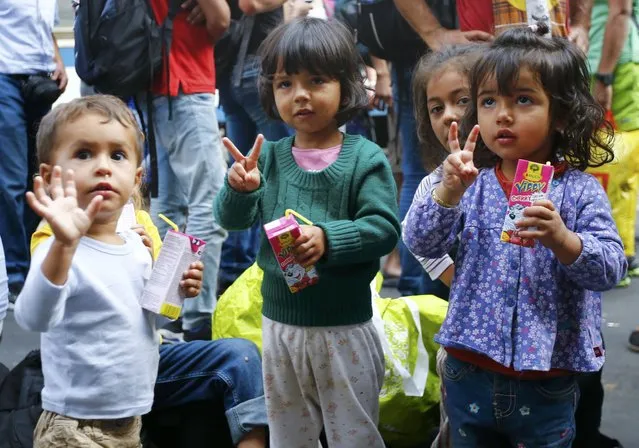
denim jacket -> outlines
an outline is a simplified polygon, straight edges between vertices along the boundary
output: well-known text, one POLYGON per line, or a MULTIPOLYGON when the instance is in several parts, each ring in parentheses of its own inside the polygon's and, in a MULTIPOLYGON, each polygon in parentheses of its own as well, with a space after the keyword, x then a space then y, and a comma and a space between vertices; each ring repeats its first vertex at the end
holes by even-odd
POLYGON ((535 248, 526 248, 499 241, 508 201, 492 169, 484 169, 466 192, 457 208, 445 208, 436 203, 429 194, 413 203, 406 219, 404 241, 413 253, 426 257, 440 257, 449 250, 457 235, 461 237, 447 318, 435 339, 444 346, 464 349, 486 355, 495 361, 516 371, 562 369, 579 372, 598 371, 604 363, 604 351, 601 336, 601 292, 618 284, 628 268, 623 246, 612 218, 608 200, 601 186, 591 175, 575 170, 569 170, 553 181, 549 198, 558 210, 567 228, 577 234, 582 242, 582 252, 576 261, 569 265, 562 265, 551 251, 537 242, 535 248))

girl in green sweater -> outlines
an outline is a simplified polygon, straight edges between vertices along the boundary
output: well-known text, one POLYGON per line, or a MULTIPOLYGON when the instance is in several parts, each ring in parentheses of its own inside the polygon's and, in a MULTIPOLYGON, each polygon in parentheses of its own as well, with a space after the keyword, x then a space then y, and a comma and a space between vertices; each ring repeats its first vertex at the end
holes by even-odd
POLYGON ((395 247, 401 230, 397 215, 396 188, 390 167, 382 150, 375 144, 361 137, 341 133, 339 127, 368 103, 351 33, 337 22, 305 18, 279 26, 267 38, 260 49, 262 60, 260 87, 261 101, 268 114, 285 122, 296 131, 294 136, 275 142, 266 142, 259 136, 250 154, 246 157, 227 139, 223 142, 235 160, 215 204, 216 219, 228 230, 246 229, 257 221, 267 223, 283 216, 286 209, 294 209, 315 224, 302 227, 301 235, 295 242, 295 257, 302 266, 316 265, 320 282, 293 294, 289 289, 267 239, 263 236, 257 260, 263 271, 263 371, 272 448, 316 447, 319 434, 324 426, 331 447, 385 447, 378 431, 378 398, 384 375, 384 357, 378 336, 371 322, 372 312, 370 284, 379 268, 379 259, 395 247))

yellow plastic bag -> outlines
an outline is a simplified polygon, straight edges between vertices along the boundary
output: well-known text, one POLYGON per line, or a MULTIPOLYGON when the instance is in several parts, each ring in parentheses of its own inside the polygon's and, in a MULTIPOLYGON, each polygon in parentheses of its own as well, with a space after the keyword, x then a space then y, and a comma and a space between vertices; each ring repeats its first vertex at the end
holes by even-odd
POLYGON ((431 432, 439 423, 440 380, 436 372, 436 355, 439 345, 434 342, 434 336, 439 330, 447 311, 447 302, 435 296, 430 295, 391 299, 375 298, 375 304, 383 321, 383 335, 378 331, 381 339, 386 339, 391 347, 392 353, 385 352, 386 369, 384 382, 380 395, 380 418, 379 427, 385 441, 395 448, 421 446, 428 440, 431 432), (395 363, 392 358, 399 360, 404 369, 408 370, 417 384, 408 384, 395 367, 395 363), (417 396, 411 393, 412 386, 417 386, 421 393, 417 396), (427 356, 420 355, 420 349, 425 349, 427 356))
POLYGON ((262 349, 262 331, 261 327, 262 317, 262 305, 261 286, 264 272, 254 263, 219 297, 215 310, 212 323, 214 340, 226 338, 243 338, 255 342, 261 353, 262 349))
MULTIPOLYGON (((384 384, 380 393, 380 430, 386 442, 396 448, 409 447, 425 443, 431 431, 439 422, 438 406, 440 399, 440 381, 436 372, 436 354, 438 347, 433 338, 442 323, 447 311, 447 303, 434 296, 416 296, 398 299, 382 299, 376 294, 381 288, 382 277, 378 274, 371 286, 374 304, 374 322, 384 346, 386 368, 384 384)), ((244 338, 250 340, 262 350, 261 318, 262 298, 260 290, 263 274, 257 265, 253 265, 236 280, 218 300, 213 319, 213 339, 230 338, 244 338)))
POLYGON ((626 256, 635 256, 635 226, 636 220, 637 198, 639 191, 639 130, 627 132, 616 132, 614 146, 615 158, 613 162, 600 167, 587 169, 599 180, 607 194, 611 205, 613 218, 616 224, 624 246, 626 256))

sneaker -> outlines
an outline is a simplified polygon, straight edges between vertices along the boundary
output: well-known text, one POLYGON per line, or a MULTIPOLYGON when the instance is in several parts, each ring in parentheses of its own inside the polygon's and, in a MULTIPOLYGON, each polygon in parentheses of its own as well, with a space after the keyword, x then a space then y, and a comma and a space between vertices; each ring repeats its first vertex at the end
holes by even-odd
POLYGON ((639 329, 635 329, 637 330, 632 331, 629 337, 629 349, 636 352, 639 352, 639 329))
POLYGON ((630 286, 631 282, 631 279, 629 275, 627 275, 614 287, 619 288, 624 288, 630 286))
POLYGON ((211 323, 209 322, 192 329, 184 331, 184 341, 187 342, 198 340, 212 340, 212 330, 211 323))
POLYGON ((631 277, 639 277, 639 260, 634 256, 630 256, 632 257, 627 257, 628 265, 628 276, 631 277))

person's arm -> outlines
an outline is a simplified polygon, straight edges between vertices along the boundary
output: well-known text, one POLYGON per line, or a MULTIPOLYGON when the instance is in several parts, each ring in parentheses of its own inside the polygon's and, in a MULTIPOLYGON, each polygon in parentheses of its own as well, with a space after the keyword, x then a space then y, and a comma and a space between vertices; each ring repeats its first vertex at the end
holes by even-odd
POLYGON ((239 7, 245 15, 253 15, 257 14, 271 11, 276 9, 282 6, 287 0, 239 0, 239 7))
POLYGON ((608 3, 609 12, 605 30, 603 45, 600 63, 597 72, 600 73, 613 73, 617 64, 628 35, 632 11, 632 0, 609 0, 608 3))
POLYGON ((425 1, 407 0, 393 0, 400 13, 409 24, 428 46, 432 50, 437 51, 443 46, 449 44, 456 44, 467 43, 473 41, 487 41, 491 39, 491 35, 482 31, 472 31, 462 32, 458 30, 450 30, 443 27, 433 13, 428 5, 425 1))
POLYGON ((48 247, 43 247, 37 251, 31 262, 31 267, 23 288, 16 302, 14 314, 17 322, 22 328, 29 331, 46 332, 58 324, 63 318, 66 299, 70 295, 73 282, 69 280, 72 276, 71 269, 73 257, 77 246, 69 247, 54 239, 48 247), (46 256, 39 252, 46 250, 46 256))
POLYGON ((230 24, 230 8, 226 0, 196 0, 201 9, 206 19, 206 26, 209 36, 215 41, 227 30, 230 24))
POLYGON ((627 270, 627 261, 624 253, 624 249, 611 213, 610 206, 606 194, 600 184, 594 177, 589 177, 586 182, 576 206, 579 211, 575 221, 575 228, 570 230, 581 240, 581 250, 576 260, 569 264, 559 264, 560 269, 570 278, 572 282, 592 291, 603 291, 613 288, 624 277, 627 270))
POLYGON ((54 46, 54 59, 56 66, 56 68, 51 78, 56 81, 60 90, 64 92, 66 88, 68 83, 68 79, 57 41, 56 37, 52 33, 52 37, 54 46))
POLYGON ((593 8, 594 0, 570 0, 570 30, 569 39, 579 48, 585 53, 588 51, 589 43, 589 33, 592 9, 593 8))
MULTIPOLYGON (((632 11, 632 0, 608 0, 609 8, 602 49, 600 62, 596 73, 606 75, 613 74, 617 65, 620 56, 628 35, 632 11)), ((607 110, 611 110, 612 105, 613 91, 612 85, 606 85, 599 79, 595 79, 593 90, 593 94, 602 107, 607 110)))
POLYGON ((397 216, 397 194, 391 168, 383 151, 379 149, 364 158, 366 166, 356 171, 351 189, 354 200, 354 213, 351 219, 345 219, 314 223, 323 230, 326 240, 326 251, 320 263, 326 266, 341 266, 375 260, 389 253, 395 248, 401 232, 401 226, 397 216))

